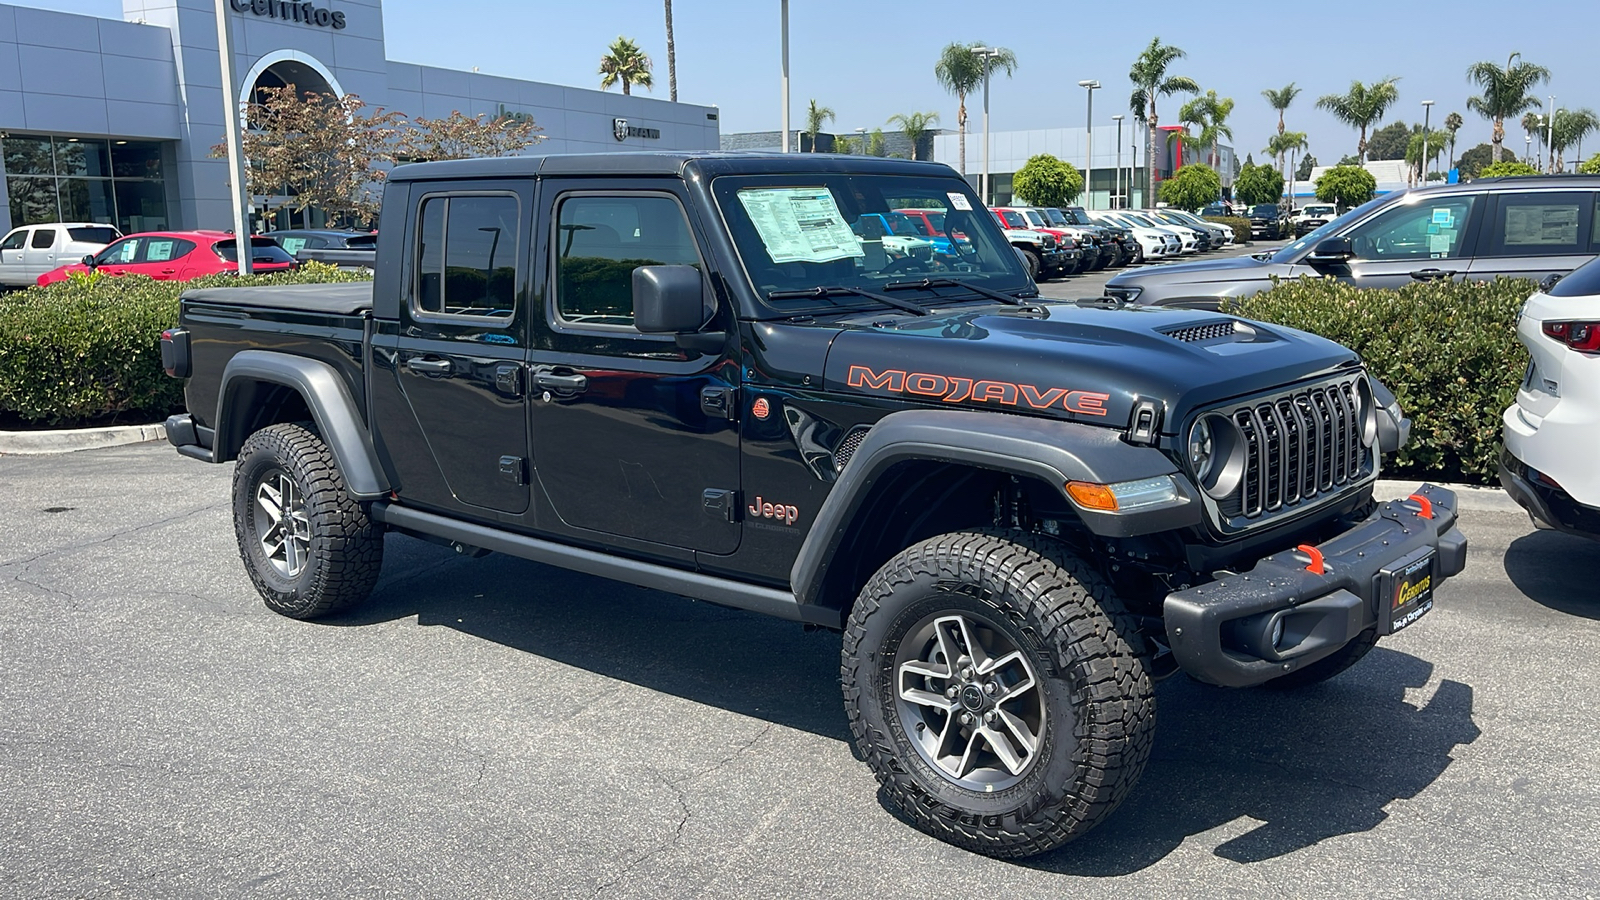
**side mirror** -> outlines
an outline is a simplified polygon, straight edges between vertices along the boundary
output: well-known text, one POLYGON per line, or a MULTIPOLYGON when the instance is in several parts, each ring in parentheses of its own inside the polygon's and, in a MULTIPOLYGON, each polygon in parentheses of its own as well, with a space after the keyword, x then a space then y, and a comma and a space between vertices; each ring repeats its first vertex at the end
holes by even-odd
POLYGON ((81 264, 91 269, 96 268, 95 255, 93 254, 86 254, 81 260, 81 264))
POLYGON ((640 333, 661 334, 682 334, 698 332, 711 316, 707 309, 702 276, 695 267, 684 265, 657 265, 634 268, 632 275, 632 289, 635 326, 640 333))
POLYGON ((1350 239, 1346 237, 1334 237, 1325 239, 1318 244, 1307 258, 1309 263, 1341 263, 1355 257, 1350 239))

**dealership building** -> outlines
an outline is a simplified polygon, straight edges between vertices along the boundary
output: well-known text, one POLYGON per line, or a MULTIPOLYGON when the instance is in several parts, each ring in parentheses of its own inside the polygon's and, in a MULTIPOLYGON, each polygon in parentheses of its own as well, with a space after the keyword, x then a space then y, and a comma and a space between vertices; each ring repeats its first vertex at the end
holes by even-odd
POLYGON ((0 234, 17 225, 54 221, 112 222, 125 232, 165 229, 231 229, 232 215, 226 161, 211 158, 212 148, 222 142, 227 104, 243 104, 259 88, 285 86, 358 96, 370 105, 432 120, 459 111, 471 115, 531 117, 546 138, 528 151, 540 153, 718 149, 719 127, 716 108, 392 61, 386 55, 380 0, 228 0, 227 12, 233 32, 235 84, 221 85, 216 7, 212 0, 124 0, 122 21, 0 3, 0 234))

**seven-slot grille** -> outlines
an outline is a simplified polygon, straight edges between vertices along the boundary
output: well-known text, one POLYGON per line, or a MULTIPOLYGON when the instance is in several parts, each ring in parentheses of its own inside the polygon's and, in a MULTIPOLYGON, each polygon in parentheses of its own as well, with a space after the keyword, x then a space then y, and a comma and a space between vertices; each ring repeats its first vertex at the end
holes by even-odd
POLYGON ((1224 514, 1252 518, 1290 508, 1337 491, 1367 475, 1370 449, 1362 442, 1357 400, 1359 379, 1349 378, 1264 399, 1233 410, 1229 415, 1245 438, 1246 466, 1239 489, 1222 504, 1224 514))

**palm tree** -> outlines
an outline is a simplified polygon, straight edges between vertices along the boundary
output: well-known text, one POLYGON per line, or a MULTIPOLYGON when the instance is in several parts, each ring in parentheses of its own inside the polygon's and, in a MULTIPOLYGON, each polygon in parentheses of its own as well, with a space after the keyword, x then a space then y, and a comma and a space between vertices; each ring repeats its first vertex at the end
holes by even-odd
POLYGON ((1424 136, 1420 130, 1411 133, 1404 158, 1411 170, 1407 178, 1414 178, 1416 183, 1423 184, 1426 170, 1443 150, 1446 139, 1445 133, 1437 131, 1429 132, 1426 136, 1426 150, 1424 150, 1424 136))
POLYGON ((666 40, 669 70, 669 100, 676 103, 678 98, 676 82, 675 47, 674 32, 672 14, 672 0, 664 0, 665 12, 666 40))
POLYGON ((601 86, 604 91, 620 81, 624 95, 631 95, 631 85, 637 84, 648 89, 654 86, 651 74, 652 63, 648 56, 641 51, 635 42, 620 36, 609 47, 608 52, 600 61, 601 86))
POLYGON ((1532 138, 1532 146, 1537 148, 1534 158, 1536 161, 1542 158, 1545 144, 1546 126, 1548 120, 1544 114, 1537 112, 1528 112, 1523 115, 1520 124, 1527 135, 1532 138))
POLYGON ((938 82, 947 92, 955 95, 958 101, 959 170, 964 176, 967 172, 965 140, 968 120, 965 98, 982 85, 986 71, 991 75, 999 70, 1009 77, 1014 73, 1017 63, 1014 53, 1006 48, 996 48, 993 53, 980 55, 973 52, 972 47, 988 46, 981 42, 968 45, 953 43, 944 48, 935 67, 935 75, 938 82))
POLYGON ((1455 162, 1454 149, 1457 131, 1464 126, 1464 120, 1459 112, 1451 112, 1445 119, 1444 127, 1449 134, 1449 158, 1450 164, 1448 168, 1455 168, 1455 162))
POLYGON ((1200 130, 1199 139, 1202 146, 1209 146, 1212 152, 1211 159, 1213 168, 1220 168, 1220 140, 1225 137, 1231 141, 1234 137, 1231 127, 1227 125, 1227 120, 1235 106, 1235 101, 1231 98, 1218 98, 1214 90, 1209 90, 1202 99, 1204 103, 1205 121, 1200 130))
POLYGON ((1492 155, 1494 161, 1501 161, 1503 154, 1504 120, 1539 106, 1539 100, 1529 93, 1534 86, 1549 80, 1550 72, 1545 67, 1519 60, 1521 52, 1513 52, 1504 69, 1486 61, 1474 63, 1467 70, 1468 81, 1477 82, 1483 93, 1479 96, 1468 97, 1467 108, 1492 121, 1492 155))
POLYGON ((1340 121, 1359 130, 1357 159, 1364 164, 1366 160, 1368 127, 1382 118, 1387 109, 1398 100, 1397 78, 1392 76, 1369 85, 1364 85, 1359 81, 1352 81, 1348 93, 1324 95, 1317 100, 1316 106, 1329 112, 1340 121))
POLYGON ((818 135, 827 122, 835 120, 835 113, 831 108, 819 106, 814 98, 809 101, 806 131, 811 136, 811 152, 817 152, 818 135))
POLYGON ((1285 175, 1284 169, 1285 157, 1292 152, 1302 152, 1309 148, 1306 133, 1302 132, 1283 132, 1272 136, 1263 152, 1271 154, 1278 159, 1280 172, 1285 175))
POLYGON ((1277 133, 1282 136, 1285 132, 1284 112, 1302 90, 1292 82, 1284 88, 1277 90, 1268 89, 1261 92, 1271 107, 1277 111, 1279 115, 1277 133))
POLYGON ((918 148, 930 131, 932 125, 938 123, 938 112, 914 112, 907 115, 894 115, 887 120, 887 124, 895 126, 905 134, 911 144, 911 159, 918 160, 918 148))
POLYGON ((1169 76, 1166 71, 1172 63, 1186 56, 1185 52, 1174 46, 1161 44, 1159 37, 1155 37, 1130 67, 1129 77, 1134 86, 1130 99, 1130 110, 1147 124, 1147 180, 1145 197, 1148 203, 1154 205, 1156 173, 1154 162, 1157 150, 1156 134, 1159 124, 1156 98, 1180 92, 1198 92, 1199 86, 1193 79, 1183 76, 1169 76))
POLYGON ((1556 153, 1556 171, 1565 171, 1565 151, 1581 144, 1583 137, 1600 128, 1600 119, 1592 109, 1584 108, 1571 111, 1561 109, 1554 112, 1552 134, 1552 146, 1556 153))

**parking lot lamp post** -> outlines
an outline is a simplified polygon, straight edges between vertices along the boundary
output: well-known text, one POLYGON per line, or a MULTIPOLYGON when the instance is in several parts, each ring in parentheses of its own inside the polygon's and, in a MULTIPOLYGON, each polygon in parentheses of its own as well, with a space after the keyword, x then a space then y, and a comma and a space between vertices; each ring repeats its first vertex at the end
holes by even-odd
POLYGON ((783 153, 790 153, 790 107, 789 84, 789 0, 781 0, 781 118, 782 138, 781 147, 783 153))
POLYGON ((970 52, 982 59, 983 73, 983 134, 982 173, 980 181, 980 193, 982 201, 987 204, 993 202, 989 194, 990 170, 989 88, 991 63, 993 57, 1000 55, 1000 50, 979 46, 971 48, 970 52))
POLYGON ((1530 163, 1531 159, 1531 134, 1525 133, 1525 150, 1524 163, 1530 163))
POLYGON ((1092 96, 1093 90, 1100 88, 1101 84, 1097 80, 1089 79, 1078 82, 1079 86, 1085 88, 1088 98, 1086 114, 1086 160, 1084 176, 1084 204, 1086 209, 1092 208, 1091 178, 1092 166, 1092 96))
POLYGON ((1116 156, 1115 183, 1111 206, 1113 208, 1119 208, 1119 198, 1121 197, 1122 185, 1121 144, 1123 114, 1117 114, 1112 117, 1117 123, 1116 156))
POLYGON ((224 104, 224 134, 231 187, 237 272, 241 275, 251 275, 253 266, 253 251, 248 223, 249 196, 246 175, 247 164, 243 153, 240 103, 236 100, 234 67, 232 17, 227 0, 215 0, 215 13, 218 31, 220 74, 224 104))
POLYGON ((1295 166, 1296 160, 1297 150, 1290 149, 1290 159, 1288 195, 1289 207, 1292 213, 1295 207, 1295 187, 1297 171, 1295 166))
POLYGON ((1421 186, 1426 186, 1429 155, 1428 150, 1428 141, 1431 107, 1435 101, 1425 99, 1422 103, 1425 111, 1425 120, 1422 134, 1423 140, 1421 151, 1422 158, 1419 162, 1419 169, 1421 173, 1421 186))
POLYGON ((1546 118, 1547 134, 1546 142, 1549 153, 1549 161, 1546 172, 1554 173, 1555 157, 1555 150, 1553 144, 1553 118, 1555 110, 1554 105, 1554 96, 1550 95, 1546 118))

